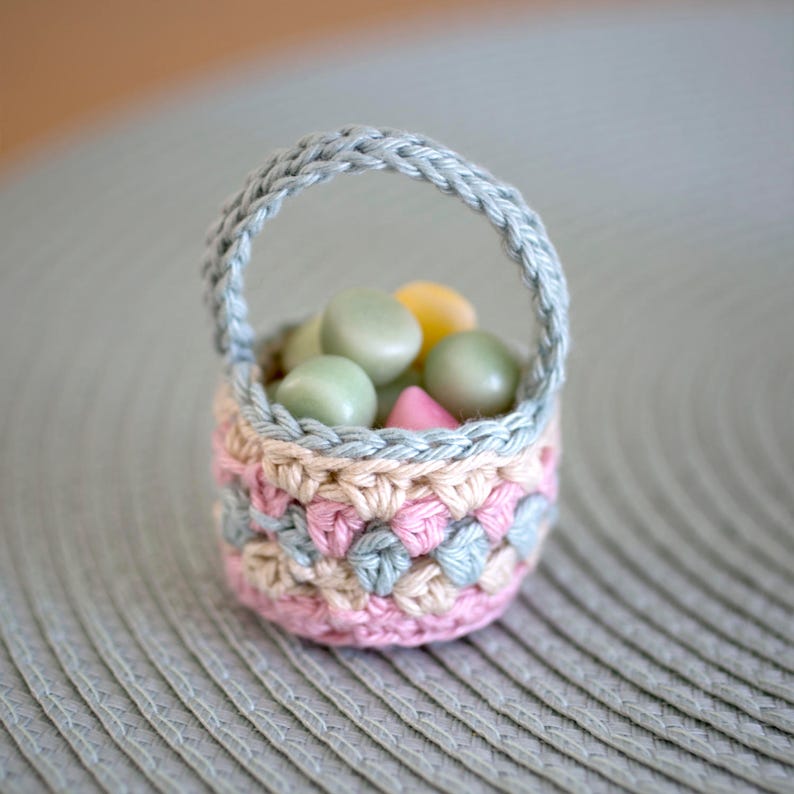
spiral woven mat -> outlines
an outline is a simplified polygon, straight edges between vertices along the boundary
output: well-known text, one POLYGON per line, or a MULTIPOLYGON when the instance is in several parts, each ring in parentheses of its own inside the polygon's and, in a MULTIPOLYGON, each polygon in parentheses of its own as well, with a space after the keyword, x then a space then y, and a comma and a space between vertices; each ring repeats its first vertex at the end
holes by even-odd
MULTIPOLYGON (((794 18, 789 5, 717 6, 518 18, 356 46, 301 62, 251 65, 128 116, 5 175, 0 186, 2 385, 0 392, 0 787, 1 791, 449 791, 791 791, 794 787, 794 248, 791 220, 794 206, 794 18), (212 526, 209 463, 210 405, 218 371, 199 275, 204 232, 221 202, 273 148, 351 121, 424 131, 517 185, 545 221, 570 277, 574 345, 563 413, 565 452, 560 522, 539 568, 501 622, 462 641, 416 650, 330 650, 297 640, 236 606, 224 587, 212 526)), ((484 324, 512 338, 530 340, 529 299, 486 221, 425 185, 381 173, 337 180, 290 203, 257 242, 247 284, 254 321, 263 332, 312 310, 331 289, 363 282, 390 288, 419 275, 447 281, 476 298, 484 324)))

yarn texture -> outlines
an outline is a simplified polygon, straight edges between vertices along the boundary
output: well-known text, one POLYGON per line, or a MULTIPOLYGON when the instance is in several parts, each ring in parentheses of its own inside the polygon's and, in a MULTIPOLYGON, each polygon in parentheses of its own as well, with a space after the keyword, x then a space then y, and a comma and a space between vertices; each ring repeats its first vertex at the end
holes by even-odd
POLYGON ((308 135, 291 148, 276 151, 227 204, 209 236, 204 266, 207 301, 215 321, 215 342, 227 365, 214 401, 213 472, 221 493, 215 512, 228 582, 240 601, 293 632, 326 644, 409 645, 454 638, 487 624, 505 610, 525 574, 536 565, 542 542, 554 522, 560 442, 558 397, 568 345, 568 292, 558 258, 537 214, 528 208, 517 190, 430 139, 400 131, 352 126, 333 132, 308 135), (276 371, 286 328, 255 340, 243 294, 243 274, 251 255, 251 242, 287 198, 340 174, 390 170, 434 184, 442 193, 453 194, 492 223, 530 292, 539 332, 537 351, 525 368, 512 411, 496 418, 470 420, 458 428, 411 431, 397 428, 329 427, 313 419, 297 419, 282 405, 268 402, 263 374, 276 371))

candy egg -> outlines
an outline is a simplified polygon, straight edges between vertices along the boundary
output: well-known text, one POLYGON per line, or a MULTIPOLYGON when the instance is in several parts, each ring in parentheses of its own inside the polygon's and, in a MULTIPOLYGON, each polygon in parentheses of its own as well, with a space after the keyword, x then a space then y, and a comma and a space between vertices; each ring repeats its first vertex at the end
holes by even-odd
POLYGON ((422 343, 422 333, 418 322, 408 310, 392 296, 380 290, 369 288, 352 288, 339 293, 329 302, 323 315, 321 326, 321 342, 324 353, 344 356, 354 361, 362 367, 376 386, 389 383, 408 367, 417 355, 422 343))
POLYGON ((439 341, 450 334, 475 328, 477 324, 476 312, 472 304, 458 292, 448 286, 428 281, 414 281, 405 285, 394 293, 394 297, 407 308, 417 319, 423 332, 423 340, 418 359, 421 362, 425 360, 428 353, 439 341))
POLYGON ((282 404, 297 418, 312 417, 328 425, 348 425, 371 426, 374 420, 377 402, 375 389, 370 379, 361 367, 349 359, 333 355, 322 355, 301 363, 287 374, 276 390, 275 401, 282 404))
POLYGON ((506 346, 496 335, 480 330, 469 330, 445 337, 431 350, 426 360, 424 376, 425 387, 430 395, 455 416, 466 419, 477 416, 492 416, 506 411, 513 403, 519 378, 519 366, 506 346))
POLYGON ((385 424, 386 427, 398 427, 411 430, 421 430, 433 428, 444 428, 453 429, 458 427, 460 423, 443 407, 418 386, 409 386, 399 396, 385 424))
POLYGON ((376 416, 376 422, 381 425, 385 422, 401 393, 409 386, 420 386, 422 381, 421 372, 414 367, 410 367, 394 380, 376 389, 378 405, 376 416))
POLYGON ((300 364, 309 359, 322 354, 320 338, 320 328, 323 314, 317 314, 290 332, 285 341, 282 351, 282 362, 283 368, 287 373, 300 364))

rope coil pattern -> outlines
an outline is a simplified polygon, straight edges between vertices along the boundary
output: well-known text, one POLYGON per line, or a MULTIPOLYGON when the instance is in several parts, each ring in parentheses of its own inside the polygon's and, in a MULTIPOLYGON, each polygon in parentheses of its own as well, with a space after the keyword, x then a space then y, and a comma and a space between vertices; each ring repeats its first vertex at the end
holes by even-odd
POLYGON ((459 460, 487 452, 511 456, 536 439, 550 416, 555 396, 564 380, 564 364, 568 346, 568 291, 559 261, 538 215, 529 209, 518 191, 452 151, 425 137, 395 130, 350 125, 337 131, 307 135, 293 147, 274 152, 261 167, 249 175, 243 188, 227 202, 209 234, 203 267, 207 302, 215 321, 215 340, 218 351, 225 356, 241 413, 261 438, 294 443, 306 449, 339 458, 378 458, 419 462, 459 460), (537 352, 520 385, 515 410, 497 419, 470 421, 456 430, 440 429, 418 432, 399 429, 331 428, 313 419, 297 419, 278 404, 271 405, 256 374, 253 331, 247 320, 248 310, 243 294, 243 273, 250 259, 252 241, 267 220, 277 215, 285 199, 343 173, 358 174, 370 170, 391 170, 435 185, 442 193, 455 195, 473 210, 484 214, 501 235, 507 255, 519 265, 522 280, 531 292, 540 333, 537 352))

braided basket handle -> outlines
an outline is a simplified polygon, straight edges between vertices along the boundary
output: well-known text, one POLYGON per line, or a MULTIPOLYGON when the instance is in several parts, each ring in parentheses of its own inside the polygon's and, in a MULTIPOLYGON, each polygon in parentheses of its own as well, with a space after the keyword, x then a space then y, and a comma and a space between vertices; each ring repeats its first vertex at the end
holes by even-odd
POLYGON ((475 211, 484 213, 501 235, 507 253, 519 266, 524 283, 532 293, 534 311, 540 326, 538 350, 522 384, 520 400, 529 400, 537 407, 548 402, 564 380, 564 364, 568 346, 568 291, 560 263, 538 215, 528 207, 517 189, 496 180, 492 175, 428 138, 397 130, 350 126, 335 131, 306 135, 292 147, 275 151, 261 167, 249 175, 243 188, 224 206, 220 219, 209 234, 203 270, 207 288, 207 299, 215 320, 215 343, 230 365, 253 361, 254 332, 247 321, 248 308, 243 293, 243 274, 250 258, 252 241, 267 220, 277 215, 285 198, 344 173, 357 174, 372 170, 392 170, 431 183, 444 193, 454 194, 475 211))

